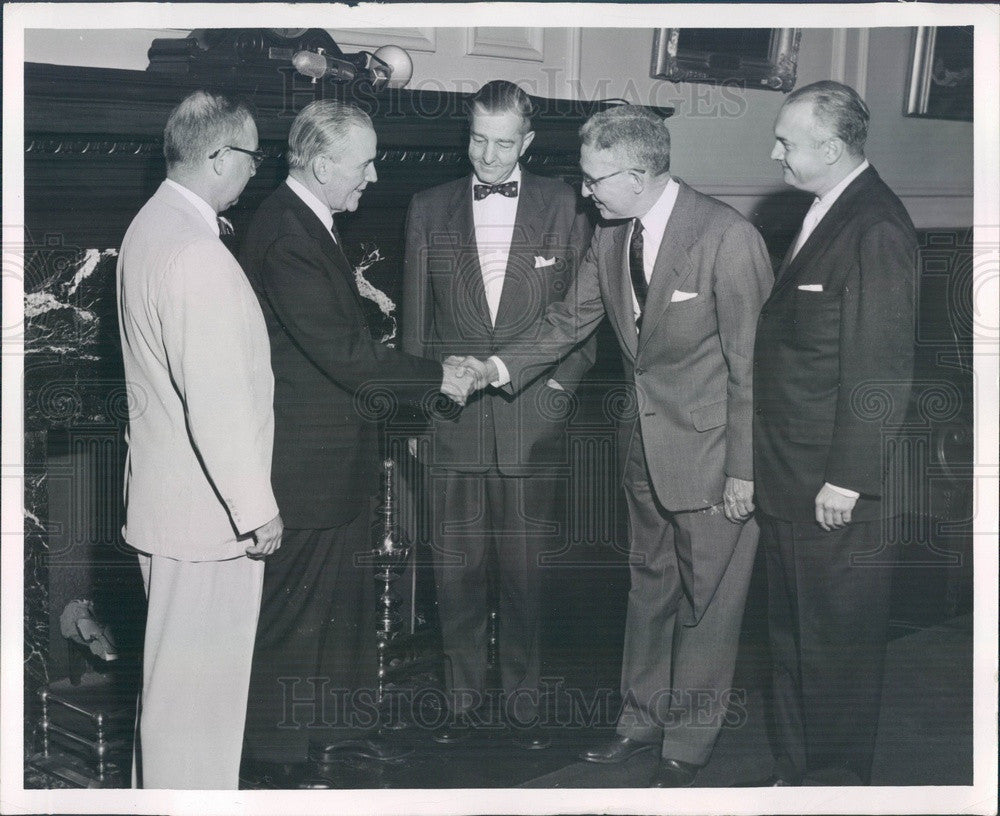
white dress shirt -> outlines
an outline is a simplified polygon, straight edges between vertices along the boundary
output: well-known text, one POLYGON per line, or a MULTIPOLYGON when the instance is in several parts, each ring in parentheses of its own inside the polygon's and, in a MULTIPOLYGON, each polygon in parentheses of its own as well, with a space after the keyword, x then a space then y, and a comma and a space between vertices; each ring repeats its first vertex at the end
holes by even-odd
POLYGON ((290 188, 317 216, 336 241, 336 235, 332 232, 333 224, 333 216, 328 206, 326 205, 305 186, 293 177, 289 176, 286 180, 286 183, 290 188))
MULTIPOLYGON (((477 249, 491 323, 495 324, 502 292, 513 233, 519 197, 508 197, 495 192, 478 201, 473 197, 472 207, 477 249)), ((514 181, 518 183, 520 195, 521 169, 517 164, 510 176, 501 183, 514 181)), ((473 174, 471 184, 481 184, 473 174)))
POLYGON ((170 186, 178 192, 193 205, 198 212, 206 221, 210 226, 216 236, 220 235, 218 215, 212 206, 191 190, 171 179, 167 178, 164 183, 170 186))
POLYGON ((834 187, 821 196, 816 198, 805 217, 797 239, 792 257, 796 255, 820 222, 847 187, 863 172, 871 165, 865 160, 834 187))
MULTIPOLYGON (((660 196, 650 209, 639 219, 643 227, 643 269, 647 284, 649 284, 661 244, 664 232, 675 205, 679 191, 679 183, 671 177, 660 196)), ((641 311, 633 289, 632 293, 634 313, 636 320, 640 315, 641 311)), ((631 242, 633 229, 630 225, 626 246, 631 242)))

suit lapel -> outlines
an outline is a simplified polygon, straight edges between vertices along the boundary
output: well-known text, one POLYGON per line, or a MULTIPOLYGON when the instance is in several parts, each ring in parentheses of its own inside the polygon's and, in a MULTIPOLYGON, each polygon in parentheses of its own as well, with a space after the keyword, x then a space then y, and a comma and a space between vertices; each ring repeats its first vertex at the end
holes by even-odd
POLYGON ((680 188, 672 211, 663 234, 648 289, 639 342, 639 351, 643 348, 668 309, 673 295, 676 290, 692 271, 689 248, 701 233, 701 217, 697 199, 693 190, 684 183, 678 180, 680 188))
POLYGON ((466 295, 458 301, 471 304, 488 330, 492 331, 492 323, 490 317, 479 259, 472 208, 471 177, 466 177, 456 190, 450 204, 447 220, 447 232, 456 238, 454 264, 456 275, 456 285, 464 288, 466 295))
POLYGON ((524 302, 523 293, 532 290, 525 276, 539 273, 534 269, 533 249, 541 244, 536 240, 537 230, 537 219, 544 213, 544 203, 541 198, 533 177, 529 173, 522 171, 522 175, 508 259, 494 328, 495 332, 500 331, 512 316, 519 325, 522 316, 518 308, 531 308, 524 302))
POLYGON ((844 225, 852 216, 855 210, 857 200, 866 196, 869 188, 879 178, 873 167, 869 167, 856 178, 841 194, 813 231, 795 256, 791 258, 794 242, 777 274, 772 294, 785 287, 796 278, 801 270, 808 268, 813 260, 822 253, 833 238, 840 233, 844 225))
POLYGON ((328 274, 339 274, 345 278, 359 305, 362 303, 353 269, 340 244, 308 205, 286 184, 282 184, 277 191, 286 206, 293 211, 309 235, 317 241, 330 261, 330 268, 328 274))

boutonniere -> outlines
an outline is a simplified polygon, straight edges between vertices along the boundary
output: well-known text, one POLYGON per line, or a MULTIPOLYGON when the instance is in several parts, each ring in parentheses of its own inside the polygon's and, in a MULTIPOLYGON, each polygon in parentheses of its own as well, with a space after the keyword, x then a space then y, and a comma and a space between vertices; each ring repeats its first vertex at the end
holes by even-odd
POLYGON ((385 259, 379 249, 375 247, 367 251, 362 247, 365 252, 362 258, 354 268, 355 279, 360 295, 364 298, 374 303, 385 318, 384 325, 380 330, 382 335, 379 341, 394 348, 394 342, 397 332, 397 324, 394 315, 396 304, 385 292, 376 287, 366 278, 364 273, 376 263, 385 259))

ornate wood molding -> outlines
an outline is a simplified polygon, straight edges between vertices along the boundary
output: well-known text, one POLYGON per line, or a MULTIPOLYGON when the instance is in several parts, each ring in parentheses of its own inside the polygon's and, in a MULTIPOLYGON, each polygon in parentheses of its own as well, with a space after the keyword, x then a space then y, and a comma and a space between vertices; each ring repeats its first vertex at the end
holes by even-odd
MULTIPOLYGON (((25 153, 50 157, 108 156, 130 158, 141 160, 162 154, 162 139, 135 140, 106 140, 62 139, 54 136, 48 137, 29 138, 25 143, 25 153)), ((467 161, 467 153, 463 150, 391 149, 378 151, 376 163, 403 165, 450 165, 461 164, 467 161)), ((529 166, 556 166, 572 165, 576 160, 578 153, 565 151, 526 156, 522 162, 529 166)), ((261 148, 267 159, 283 159, 285 152, 280 146, 263 143, 261 148)))

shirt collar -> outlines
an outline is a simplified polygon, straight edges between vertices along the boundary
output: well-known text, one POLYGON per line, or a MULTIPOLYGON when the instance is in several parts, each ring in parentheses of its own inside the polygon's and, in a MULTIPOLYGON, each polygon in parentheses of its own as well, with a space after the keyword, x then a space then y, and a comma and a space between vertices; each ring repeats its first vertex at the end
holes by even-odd
MULTIPOLYGON (((520 193, 520 185, 522 174, 520 164, 518 163, 513 170, 510 176, 502 182, 497 182, 500 184, 513 181, 518 183, 520 193)), ((479 180, 473 171, 471 175, 472 185, 485 184, 479 180)), ((480 203, 488 199, 482 199, 480 203)))
POLYGON ((866 158, 864 161, 833 188, 825 193, 824 195, 817 198, 820 207, 824 209, 829 209, 849 185, 863 172, 870 166, 866 158))
POLYGON ((333 226, 333 216, 330 210, 316 195, 300 182, 291 176, 286 177, 286 183, 289 187, 316 215, 328 231, 331 231, 333 226))
POLYGON ((663 233, 669 220, 679 192, 679 183, 671 176, 661 195, 649 210, 639 219, 643 226, 644 233, 651 236, 655 236, 655 240, 659 240, 663 233))
POLYGON ((210 226, 216 236, 220 234, 218 219, 218 215, 212 206, 195 193, 186 187, 171 179, 167 178, 165 183, 174 189, 193 205, 197 211, 206 221, 210 226))

